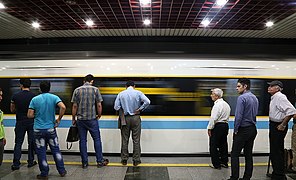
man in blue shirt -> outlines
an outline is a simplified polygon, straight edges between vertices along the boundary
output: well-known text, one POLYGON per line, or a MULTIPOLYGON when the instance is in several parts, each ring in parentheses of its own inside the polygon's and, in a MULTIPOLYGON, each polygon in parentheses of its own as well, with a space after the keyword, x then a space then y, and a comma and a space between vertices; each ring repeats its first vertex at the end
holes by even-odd
POLYGON ((129 139, 130 135, 130 131, 132 131, 133 147, 133 165, 136 166, 140 164, 141 162, 140 158, 141 154, 140 140, 141 132, 141 123, 140 112, 147 108, 150 104, 150 100, 140 91, 134 89, 136 84, 132 81, 128 81, 126 84, 126 89, 118 94, 115 101, 114 108, 116 111, 123 110, 126 124, 121 127, 121 136, 122 140, 121 149, 121 162, 123 165, 127 165, 127 161, 129 157, 128 146, 129 139))
POLYGON ((243 148, 244 149, 245 163, 245 170, 242 180, 248 180, 252 177, 253 167, 253 161, 252 152, 255 138, 257 134, 256 123, 256 116, 258 112, 259 103, 257 98, 250 90, 250 80, 245 78, 238 80, 236 89, 240 95, 237 100, 237 104, 235 113, 234 128, 233 141, 231 155, 231 175, 230 180, 235 180, 239 179, 239 156, 243 148))
POLYGON ((34 133, 36 145, 36 151, 38 159, 39 168, 42 174, 37 175, 37 179, 47 179, 48 177, 49 168, 46 157, 46 151, 47 145, 49 145, 58 171, 61 177, 65 176, 67 172, 64 167, 64 163, 62 155, 60 151, 57 134, 56 132, 56 128, 59 124, 65 112, 66 107, 62 101, 59 97, 53 94, 49 93, 50 89, 50 81, 41 81, 40 86, 41 94, 33 98, 30 103, 28 112, 27 114, 28 118, 34 118, 34 133), (56 107, 59 107, 59 115, 57 119, 55 119, 55 113, 56 107))
POLYGON ((20 83, 21 91, 12 96, 10 107, 11 112, 16 113, 15 139, 13 163, 11 167, 12 170, 18 170, 20 167, 20 162, 22 146, 26 132, 27 132, 28 152, 28 163, 27 167, 31 167, 37 164, 37 163, 34 159, 35 147, 33 126, 34 124, 34 119, 31 119, 27 117, 27 115, 29 104, 32 99, 35 95, 35 94, 30 91, 31 81, 30 79, 26 78, 22 79, 20 79, 20 83))

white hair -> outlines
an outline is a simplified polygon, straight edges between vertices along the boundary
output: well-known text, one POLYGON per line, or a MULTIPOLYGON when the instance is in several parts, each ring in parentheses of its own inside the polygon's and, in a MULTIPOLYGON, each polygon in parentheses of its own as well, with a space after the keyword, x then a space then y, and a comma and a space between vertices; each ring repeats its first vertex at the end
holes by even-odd
POLYGON ((212 89, 211 91, 220 98, 224 97, 223 96, 223 92, 222 89, 218 88, 214 88, 216 89, 212 89))

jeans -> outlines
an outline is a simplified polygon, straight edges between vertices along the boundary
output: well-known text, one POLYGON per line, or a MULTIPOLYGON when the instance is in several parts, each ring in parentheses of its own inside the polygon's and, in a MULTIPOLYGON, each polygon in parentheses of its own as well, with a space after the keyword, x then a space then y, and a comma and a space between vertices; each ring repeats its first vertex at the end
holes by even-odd
POLYGON ((57 171, 58 169, 59 174, 61 174, 65 173, 64 163, 61 152, 60 152, 58 140, 57 136, 56 131, 55 129, 35 129, 34 132, 35 139, 36 145, 36 151, 38 159, 39 168, 41 172, 40 176, 48 176, 49 168, 47 161, 46 154, 47 145, 49 145, 52 154, 56 165, 57 171))
POLYGON ((20 166, 20 161, 22 153, 22 147, 25 135, 26 131, 27 132, 28 150, 28 163, 31 164, 33 163, 34 159, 35 146, 34 143, 34 132, 33 128, 34 122, 33 120, 24 120, 22 121, 17 121, 16 124, 14 131, 15 131, 15 142, 14 151, 13 166, 18 167, 20 166))
POLYGON ((4 148, 3 139, 0 139, 0 167, 2 164, 3 158, 4 148))
POLYGON ((99 162, 103 162, 102 146, 101 141, 100 132, 99 127, 98 120, 78 120, 77 123, 78 130, 80 139, 79 144, 80 152, 83 165, 84 164, 88 163, 87 144, 87 132, 89 131, 93 140, 94 144, 94 147, 96 155, 96 161, 99 162))

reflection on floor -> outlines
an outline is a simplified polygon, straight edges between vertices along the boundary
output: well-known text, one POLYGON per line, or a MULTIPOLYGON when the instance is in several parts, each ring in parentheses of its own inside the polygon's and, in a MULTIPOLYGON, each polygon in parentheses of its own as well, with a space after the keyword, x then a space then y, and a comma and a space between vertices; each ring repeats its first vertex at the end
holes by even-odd
MULTIPOLYGON (((228 179, 230 175, 230 168, 223 168, 220 170, 210 168, 208 164, 210 163, 210 158, 204 157, 142 157, 142 164, 136 167, 133 166, 130 159, 127 166, 122 166, 120 163, 120 157, 107 157, 110 161, 109 167, 97 168, 95 165, 95 156, 89 156, 90 166, 86 169, 81 169, 80 156, 64 155, 65 166, 68 173, 65 177, 60 177, 53 162, 52 156, 48 155, 47 157, 50 165, 49 179, 79 179, 92 180, 92 179, 107 180, 166 180, 170 179, 175 180, 219 180, 228 179)), ((4 162, 0 168, 0 180, 23 180, 36 179, 36 175, 40 173, 38 165, 31 168, 27 168, 26 160, 27 156, 26 154, 23 155, 21 168, 19 170, 11 171, 12 154, 4 154, 4 162)), ((252 180, 269 180, 270 178, 266 177, 267 163, 267 157, 254 157, 254 170, 252 180)), ((286 174, 289 180, 294 179, 296 180, 296 174, 286 174)), ((241 158, 242 167, 240 169, 241 177, 244 170, 244 160, 241 158)))

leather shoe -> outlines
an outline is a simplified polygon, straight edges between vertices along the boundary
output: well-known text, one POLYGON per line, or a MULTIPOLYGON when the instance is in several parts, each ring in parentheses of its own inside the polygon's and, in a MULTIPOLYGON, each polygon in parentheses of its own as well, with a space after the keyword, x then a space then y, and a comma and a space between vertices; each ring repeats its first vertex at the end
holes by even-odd
POLYGON ((139 166, 137 165, 141 164, 141 161, 133 161, 133 165, 135 166, 139 166))
POLYGON ((66 176, 67 172, 65 169, 65 172, 60 174, 61 178, 62 177, 66 176))
POLYGON ((127 160, 122 160, 121 163, 123 165, 127 165, 127 160))
POLYGON ((38 164, 37 163, 36 161, 31 162, 33 163, 28 163, 27 167, 30 168, 38 164))
POLYGON ((85 169, 88 167, 88 163, 82 163, 82 168, 85 169))
POLYGON ((211 168, 220 170, 222 168, 220 167, 216 167, 212 164, 209 164, 209 165, 211 168))
POLYGON ((12 171, 17 170, 21 169, 19 168, 21 167, 12 165, 11 168, 12 171))
POLYGON ((109 164, 109 160, 107 159, 103 159, 103 162, 99 162, 97 163, 97 167, 100 168, 104 166, 107 166, 109 164))
POLYGON ((226 168, 230 167, 229 166, 228 164, 221 164, 221 167, 226 168))
POLYGON ((47 180, 48 178, 48 176, 44 176, 38 175, 35 177, 38 179, 42 179, 47 180))

